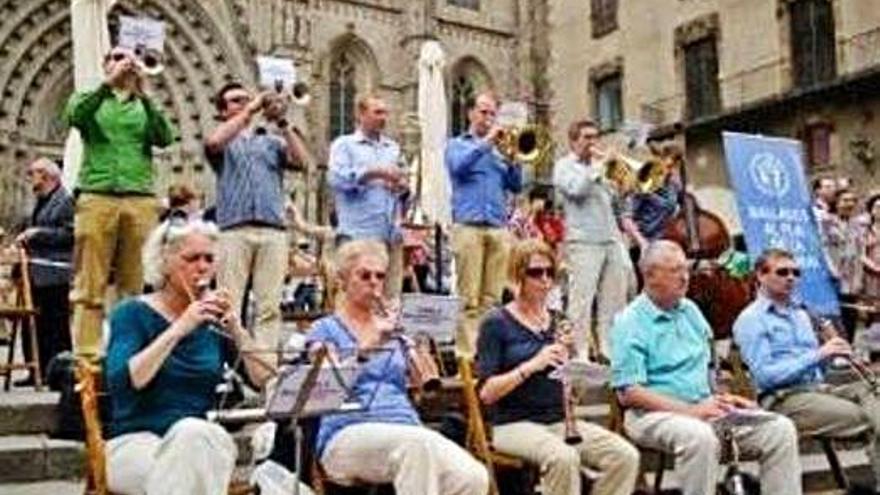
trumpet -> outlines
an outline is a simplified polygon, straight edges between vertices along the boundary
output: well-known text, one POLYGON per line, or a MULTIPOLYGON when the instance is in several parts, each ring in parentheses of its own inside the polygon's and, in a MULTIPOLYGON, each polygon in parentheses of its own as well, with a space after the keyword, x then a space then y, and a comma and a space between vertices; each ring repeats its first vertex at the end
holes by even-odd
MULTIPOLYGON (((563 410, 564 440, 567 445, 575 445, 582 442, 582 437, 577 428, 575 413, 574 411, 575 403, 571 379, 567 370, 562 370, 560 374, 560 379, 562 383, 563 393, 563 410)), ((571 322, 564 318, 560 318, 557 322, 554 335, 556 343, 564 345, 571 354, 574 350, 571 340, 573 329, 571 322)))
POLYGON ((551 145, 549 134, 542 126, 530 124, 529 125, 505 127, 499 134, 496 146, 500 153, 509 160, 527 164, 538 162, 549 149, 551 145))
POLYGON ((643 193, 654 192, 664 185, 667 177, 671 172, 671 167, 666 161, 654 156, 644 160, 625 155, 617 151, 595 153, 602 160, 606 179, 617 185, 620 190, 626 192, 635 191, 643 193))
POLYGON ((140 44, 135 47, 133 51, 135 63, 141 72, 148 76, 157 76, 163 72, 164 68, 162 61, 162 53, 157 50, 149 48, 142 44, 140 44))

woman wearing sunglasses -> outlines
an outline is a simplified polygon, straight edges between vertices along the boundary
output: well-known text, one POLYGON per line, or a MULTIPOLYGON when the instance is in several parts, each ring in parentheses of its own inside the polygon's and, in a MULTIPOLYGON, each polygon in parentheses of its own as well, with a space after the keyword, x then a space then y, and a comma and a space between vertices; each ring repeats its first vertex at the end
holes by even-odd
MULTIPOLYGON (((221 427, 202 418, 213 405, 216 385, 221 382, 224 362, 232 362, 233 349, 254 350, 253 340, 234 317, 229 297, 224 291, 203 291, 206 284, 214 277, 217 228, 212 224, 173 217, 152 232, 145 244, 143 252, 146 279, 157 291, 124 301, 110 314, 110 336, 105 365, 105 380, 112 404, 111 438, 107 447, 109 488, 113 492, 127 495, 142 494, 215 495, 226 491, 236 461, 236 448, 231 436, 221 427)), ((248 376, 255 385, 262 385, 274 371, 252 353, 241 353, 248 376)))
POLYGON ((341 297, 334 314, 315 322, 307 338, 309 350, 323 344, 328 350, 332 360, 340 362, 356 359, 361 363, 353 387, 358 400, 366 409, 357 412, 322 416, 317 437, 316 453, 329 477, 339 484, 352 484, 357 481, 372 483, 392 483, 397 495, 484 495, 488 489, 488 476, 484 467, 459 446, 438 433, 423 426, 407 394, 407 367, 404 346, 387 336, 397 327, 395 311, 376 311, 382 300, 388 265, 385 245, 377 241, 355 240, 345 244, 338 249, 336 266, 341 297))
POLYGON ((509 275, 516 285, 515 299, 503 307, 490 311, 481 322, 477 350, 477 366, 482 382, 480 397, 483 403, 491 407, 490 418, 493 425, 493 447, 500 452, 521 458, 541 467, 543 492, 547 495, 581 494, 581 465, 600 470, 602 475, 592 488, 592 494, 629 494, 633 491, 639 466, 639 452, 621 437, 601 427, 582 421, 576 421, 576 428, 583 440, 577 445, 567 445, 564 440, 563 387, 561 381, 549 375, 568 360, 567 346, 557 340, 555 334, 555 320, 547 308, 546 299, 553 286, 558 263, 552 249, 542 241, 531 239, 519 242, 513 249, 509 261, 509 275))

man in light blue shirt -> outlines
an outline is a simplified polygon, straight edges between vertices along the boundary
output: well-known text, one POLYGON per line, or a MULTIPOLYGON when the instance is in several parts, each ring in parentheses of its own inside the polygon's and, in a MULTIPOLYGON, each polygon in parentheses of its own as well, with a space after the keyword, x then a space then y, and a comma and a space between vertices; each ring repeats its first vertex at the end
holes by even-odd
MULTIPOLYGON (((645 290, 615 320, 611 335, 612 365, 612 384, 625 411, 624 426, 631 440, 638 445, 673 453, 683 495, 703 495, 715 493, 719 469, 719 442, 713 422, 740 408, 750 409, 757 406, 747 399, 729 394, 712 394, 710 375, 712 329, 696 305, 685 297, 689 279, 688 262, 680 246, 670 241, 655 241, 647 246, 640 260, 645 290)), ((741 449, 761 452, 761 493, 802 494, 796 431, 791 421, 781 415, 770 414, 767 419, 746 429, 733 430, 741 449)))
POLYGON ((338 224, 337 231, 341 242, 358 239, 382 241, 387 246, 390 263, 384 294, 393 298, 401 293, 403 266, 403 252, 400 225, 403 214, 401 197, 408 189, 406 173, 398 144, 383 133, 388 119, 388 106, 381 98, 370 95, 359 99, 357 103, 358 128, 351 134, 338 137, 331 145, 329 161, 329 183, 333 191, 338 224))
POLYGON ((755 266, 759 284, 759 295, 739 316, 734 325, 734 338, 751 372, 762 406, 790 417, 803 434, 836 437, 848 437, 870 429, 874 436, 873 447, 868 452, 876 480, 880 480, 880 405, 875 388, 862 381, 839 386, 830 386, 824 383, 824 367, 835 358, 852 359, 852 350, 847 342, 836 334, 830 326, 823 329, 827 342, 819 344, 808 313, 793 301, 792 296, 800 275, 800 270, 791 252, 779 249, 767 249, 756 261, 755 266))
POLYGON ((452 245, 455 257, 458 295, 462 298, 464 307, 456 338, 456 352, 459 356, 474 357, 478 320, 492 305, 499 303, 506 278, 506 266, 510 240, 505 228, 506 220, 505 205, 509 193, 519 193, 522 188, 522 171, 519 165, 509 161, 495 148, 503 129, 496 125, 497 101, 489 92, 477 96, 468 113, 470 127, 467 132, 449 141, 444 155, 452 186, 452 214, 453 218, 452 245))
POLYGON ((556 162, 552 179, 556 190, 562 196, 566 222, 565 235, 565 254, 569 272, 569 294, 568 319, 574 323, 576 358, 586 359, 588 343, 593 355, 609 356, 608 333, 612 319, 626 304, 631 263, 628 259, 619 226, 619 220, 615 204, 621 200, 614 186, 606 179, 601 163, 593 163, 593 149, 598 140, 599 130, 594 122, 580 119, 570 126, 568 134, 571 152, 556 162), (592 326, 592 312, 594 299, 596 299, 596 327, 597 341, 589 337, 592 326))

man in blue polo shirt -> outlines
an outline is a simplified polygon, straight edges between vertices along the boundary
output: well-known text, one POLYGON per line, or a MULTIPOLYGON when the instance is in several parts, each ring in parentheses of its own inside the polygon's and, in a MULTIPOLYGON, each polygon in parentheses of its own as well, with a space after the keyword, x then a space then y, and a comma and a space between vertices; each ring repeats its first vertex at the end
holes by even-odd
POLYGON ((756 261, 755 265, 759 286, 758 296, 739 316, 734 325, 734 337, 751 372, 762 406, 790 417, 801 431, 808 435, 851 436, 867 429, 873 431, 873 448, 868 449, 876 480, 880 480, 880 404, 875 389, 862 381, 832 387, 824 382, 824 368, 835 357, 849 357, 853 353, 847 341, 831 334, 825 343, 819 344, 808 313, 793 302, 792 297, 800 275, 800 269, 791 253, 778 249, 767 249, 756 261))
POLYGON ((384 134, 389 112, 387 104, 380 98, 374 95, 367 95, 358 99, 356 106, 358 127, 352 134, 340 136, 331 145, 329 163, 329 182, 333 191, 338 224, 337 231, 340 243, 351 240, 374 240, 382 242, 386 245, 389 261, 388 274, 385 286, 385 295, 393 298, 401 293, 403 265, 402 233, 399 226, 403 215, 403 194, 409 190, 406 172, 399 145, 384 134))
POLYGON ((467 132, 449 141, 445 154, 445 161, 452 183, 452 214, 453 218, 452 243, 456 263, 457 291, 464 303, 463 314, 456 338, 456 353, 461 356, 474 357, 479 318, 493 305, 499 302, 506 278, 506 266, 509 247, 509 235, 505 228, 506 220, 505 206, 508 194, 521 192, 522 186, 522 170, 518 164, 509 161, 495 148, 503 130, 495 122, 498 102, 489 92, 478 95, 470 107, 468 115, 470 126, 467 132))
MULTIPOLYGON (((625 409, 624 426, 631 440, 637 444, 675 454, 676 467, 684 495, 705 495, 715 493, 719 467, 719 441, 713 423, 738 409, 757 407, 752 401, 733 395, 712 393, 710 371, 712 329, 695 304, 685 297, 689 280, 687 259, 679 245, 669 241, 656 241, 648 245, 640 261, 645 290, 616 318, 611 335, 612 363, 612 383, 625 409)), ((732 430, 741 449, 761 452, 761 493, 802 494, 796 432, 792 422, 783 416, 768 413, 763 422, 732 430)))

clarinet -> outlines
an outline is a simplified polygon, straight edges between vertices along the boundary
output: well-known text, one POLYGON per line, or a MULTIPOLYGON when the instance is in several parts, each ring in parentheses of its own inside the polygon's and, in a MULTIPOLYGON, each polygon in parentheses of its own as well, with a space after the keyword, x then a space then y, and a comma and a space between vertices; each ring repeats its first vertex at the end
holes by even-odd
MULTIPOLYGON (((414 339, 404 334, 404 329, 400 321, 400 314, 398 311, 395 327, 390 333, 385 334, 382 338, 397 340, 405 351, 405 355, 409 382, 414 388, 427 392, 439 390, 442 384, 438 367, 431 353, 430 337, 422 335, 414 339)), ((374 312, 381 317, 387 317, 390 311, 387 302, 381 299, 377 299, 374 305, 374 312)))
MULTIPOLYGON (((569 445, 576 445, 582 442, 582 436, 578 433, 574 408, 575 404, 570 375, 567 370, 562 370, 560 378, 562 383, 562 389, 564 437, 565 443, 569 445)), ((564 345, 571 354, 574 350, 570 338, 573 331, 572 324, 563 317, 559 317, 554 331, 555 343, 564 345)))

